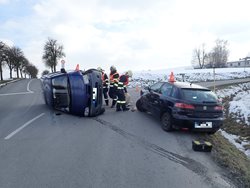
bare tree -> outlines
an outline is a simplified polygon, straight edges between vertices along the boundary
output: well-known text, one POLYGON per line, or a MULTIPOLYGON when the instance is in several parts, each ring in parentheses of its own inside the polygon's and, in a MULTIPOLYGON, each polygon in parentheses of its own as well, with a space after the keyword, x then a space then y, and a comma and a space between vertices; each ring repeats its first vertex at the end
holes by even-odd
POLYGON ((13 66, 17 73, 17 78, 19 78, 19 71, 22 61, 24 58, 24 54, 22 50, 18 47, 13 46, 10 50, 11 54, 11 59, 13 66))
POLYGON ((9 69, 10 77, 11 79, 12 77, 12 72, 14 68, 14 65, 13 60, 14 62, 13 54, 10 47, 9 48, 8 46, 4 48, 3 51, 6 56, 7 57, 5 61, 9 69))
POLYGON ((38 70, 35 65, 31 64, 30 64, 26 66, 24 72, 28 74, 30 78, 37 78, 38 70))
POLYGON ((209 54, 209 65, 212 67, 219 68, 226 67, 226 63, 228 59, 229 54, 228 45, 228 41, 226 40, 222 40, 218 39, 215 41, 216 45, 215 46, 209 54))
POLYGON ((7 56, 6 56, 4 52, 4 48, 6 48, 6 44, 1 41, 0 42, 0 78, 2 82, 3 78, 3 72, 2 74, 3 70, 2 69, 4 65, 4 63, 6 63, 7 56))
POLYGON ((49 38, 47 42, 45 44, 44 49, 44 53, 42 57, 43 60, 46 66, 50 67, 52 72, 55 72, 56 70, 56 66, 58 62, 58 59, 65 57, 65 53, 63 51, 63 45, 59 45, 57 44, 57 40, 51 39, 49 38))
POLYGON ((29 62, 27 58, 26 57, 22 57, 21 61, 20 62, 19 71, 20 69, 21 78, 23 78, 23 74, 22 74, 24 71, 25 67, 29 65, 29 62))
POLYGON ((202 67, 203 69, 207 61, 208 57, 208 56, 205 49, 205 45, 204 43, 200 46, 202 47, 196 48, 193 50, 193 56, 192 63, 193 67, 202 69, 202 67))

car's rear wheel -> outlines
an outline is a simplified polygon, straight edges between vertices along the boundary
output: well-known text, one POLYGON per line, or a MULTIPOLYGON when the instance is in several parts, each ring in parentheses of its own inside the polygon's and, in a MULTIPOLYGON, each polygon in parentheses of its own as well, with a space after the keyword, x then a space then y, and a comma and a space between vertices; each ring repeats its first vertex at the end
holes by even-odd
POLYGON ((162 115, 161 119, 162 125, 162 129, 165 131, 169 132, 173 130, 172 123, 172 119, 171 115, 167 112, 166 112, 162 115))
POLYGON ((136 105, 137 109, 141 112, 145 112, 147 110, 142 107, 142 102, 140 98, 138 101, 137 99, 136 105))

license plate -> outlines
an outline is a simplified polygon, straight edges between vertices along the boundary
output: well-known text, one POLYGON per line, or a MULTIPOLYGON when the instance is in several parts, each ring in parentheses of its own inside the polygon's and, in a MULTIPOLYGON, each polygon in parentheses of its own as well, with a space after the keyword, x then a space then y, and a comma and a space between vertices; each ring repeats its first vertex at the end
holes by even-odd
POLYGON ((97 94, 97 88, 93 88, 93 100, 96 100, 97 94))
POLYGON ((199 123, 195 122, 195 128, 212 128, 212 122, 205 122, 199 123))

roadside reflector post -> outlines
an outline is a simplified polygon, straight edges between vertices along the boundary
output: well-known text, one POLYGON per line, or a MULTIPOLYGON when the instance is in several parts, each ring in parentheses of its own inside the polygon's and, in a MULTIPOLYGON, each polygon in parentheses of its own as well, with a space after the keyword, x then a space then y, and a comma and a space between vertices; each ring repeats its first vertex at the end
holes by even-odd
POLYGON ((213 73, 214 85, 214 93, 215 91, 215 67, 213 63, 213 73))
POLYGON ((184 73, 180 73, 180 74, 182 77, 182 82, 185 82, 185 74, 184 73))
POLYGON ((61 60, 61 71, 62 73, 66 73, 65 68, 65 60, 61 60))

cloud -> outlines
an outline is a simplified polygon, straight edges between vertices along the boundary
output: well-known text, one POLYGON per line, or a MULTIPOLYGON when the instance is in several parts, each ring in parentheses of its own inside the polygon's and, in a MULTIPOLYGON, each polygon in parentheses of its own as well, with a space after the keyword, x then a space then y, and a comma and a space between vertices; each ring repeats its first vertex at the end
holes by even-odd
MULTIPOLYGON (((107 70, 112 63, 117 66, 118 70, 124 71, 129 68, 133 70, 165 68, 176 66, 188 66, 191 64, 192 52, 194 48, 205 42, 208 50, 212 48, 216 39, 221 38, 229 41, 231 54, 230 58, 234 59, 243 56, 242 54, 247 54, 249 50, 250 27, 245 23, 249 23, 250 19, 247 14, 248 1, 240 0, 236 2, 226 1, 219 1, 212 0, 207 2, 195 0, 186 1, 180 0, 104 0, 74 0, 70 1, 62 0, 44 0, 36 1, 30 0, 29 3, 24 3, 17 11, 26 10, 21 14, 11 15, 0 25, 1 33, 3 33, 3 38, 13 41, 16 45, 21 47, 30 61, 39 67, 41 73, 45 68, 42 62, 43 47, 48 37, 55 39, 64 46, 64 50, 66 54, 66 68, 74 69, 76 64, 80 64, 83 69, 101 66, 107 70)), ((14 3, 10 1, 10 7, 14 3)))
POLYGON ((0 5, 2 4, 6 4, 10 1, 8 0, 0 0, 0 5))

